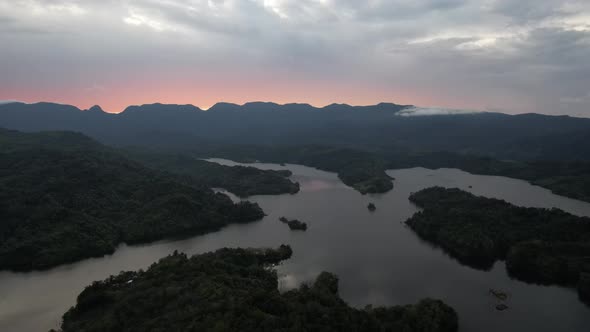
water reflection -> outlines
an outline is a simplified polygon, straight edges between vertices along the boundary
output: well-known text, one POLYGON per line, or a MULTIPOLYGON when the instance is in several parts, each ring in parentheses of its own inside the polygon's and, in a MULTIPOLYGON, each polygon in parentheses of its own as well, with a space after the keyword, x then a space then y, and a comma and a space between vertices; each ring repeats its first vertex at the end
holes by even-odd
MULTIPOLYGON (((410 193, 434 185, 457 187, 490 197, 502 198, 519 205, 528 206, 557 207, 579 215, 590 215, 590 204, 554 195, 548 191, 522 181, 505 178, 473 175, 453 169, 431 170, 420 168, 389 171, 390 175, 396 178, 394 190, 385 194, 364 196, 342 184, 335 174, 297 165, 255 164, 263 169, 289 169, 294 172, 292 179, 301 183, 301 191, 295 195, 257 196, 250 199, 259 203, 268 215, 262 221, 245 225, 231 225, 218 232, 179 241, 163 241, 141 246, 122 246, 111 256, 88 260, 42 272, 24 273, 0 272, 0 331, 46 331, 59 325, 60 317, 75 301, 75 297, 87 284, 123 270, 145 268, 158 259, 176 250, 194 254, 226 247, 275 247, 283 243, 292 245, 295 255, 278 268, 281 287, 287 289, 312 279, 323 270, 335 273, 340 277, 340 291, 343 298, 352 305, 362 307, 367 304, 388 305, 412 303, 426 296, 443 299, 459 311, 461 331, 585 331, 590 325, 590 309, 579 301, 574 290, 556 287, 530 285, 508 278, 503 263, 497 263, 490 272, 478 271, 461 265, 444 254, 419 240, 402 222, 418 210, 407 199, 410 193), (488 293, 489 288, 500 289, 511 294, 509 311, 499 312, 494 307, 496 302, 488 293), (293 232, 277 219, 281 216, 299 219, 308 223, 308 232, 293 232), (374 202, 378 209, 371 214, 366 207, 369 202, 374 202)), ((236 163, 217 160, 226 164, 236 163)))

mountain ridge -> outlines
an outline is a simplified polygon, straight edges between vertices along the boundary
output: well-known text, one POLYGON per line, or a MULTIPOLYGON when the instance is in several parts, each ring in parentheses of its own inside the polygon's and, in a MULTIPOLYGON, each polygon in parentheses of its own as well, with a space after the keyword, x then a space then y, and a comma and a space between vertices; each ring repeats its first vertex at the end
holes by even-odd
POLYGON ((555 116, 532 113, 515 115, 488 112, 466 113, 426 114, 407 116, 404 110, 411 110, 413 106, 387 103, 365 106, 353 106, 345 104, 331 104, 320 108, 304 103, 279 104, 268 102, 251 102, 240 105, 223 102, 204 110, 192 105, 162 104, 129 105, 122 113, 106 113, 97 105, 85 112, 74 106, 51 103, 26 104, 16 103, 0 105, 0 127, 24 131, 64 130, 81 132, 107 144, 121 146, 155 146, 168 149, 193 149, 204 142, 221 144, 272 145, 319 145, 357 147, 370 150, 376 148, 431 152, 441 151, 488 156, 496 159, 517 160, 590 160, 590 148, 578 143, 586 137, 590 137, 590 119, 565 116, 555 116), (520 142, 527 142, 526 146, 520 146, 520 142), (575 145, 575 149, 562 148, 575 145))

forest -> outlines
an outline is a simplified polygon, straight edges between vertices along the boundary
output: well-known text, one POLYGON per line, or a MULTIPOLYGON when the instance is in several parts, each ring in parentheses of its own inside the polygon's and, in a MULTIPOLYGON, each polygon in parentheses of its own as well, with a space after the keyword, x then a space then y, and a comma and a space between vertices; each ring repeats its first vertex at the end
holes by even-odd
POLYGON ((457 168, 474 174, 502 176, 524 180, 536 185, 549 189, 556 194, 584 201, 590 202, 590 163, 586 161, 544 161, 540 160, 532 161, 503 161, 488 157, 474 155, 443 152, 419 152, 397 151, 383 151, 383 158, 387 160, 389 168, 423 167, 432 169, 443 168, 457 168))
POLYGON ((194 153, 204 156, 225 158, 243 162, 252 162, 256 160, 272 163, 284 163, 299 164, 330 172, 337 173, 342 182, 363 194, 372 193, 385 193, 393 188, 393 179, 386 174, 387 164, 385 160, 376 154, 351 148, 320 146, 316 145, 310 146, 296 146, 282 147, 260 146, 227 145, 204 148, 193 148, 194 153))
POLYGON ((175 331, 321 331, 344 332, 348 331, 455 332, 458 328, 458 319, 454 310, 439 300, 425 299, 413 305, 356 309, 349 306, 338 296, 338 277, 330 273, 322 271, 313 283, 304 284, 299 288, 280 293, 277 272, 268 268, 291 256, 292 252, 290 247, 282 245, 277 249, 223 249, 191 257, 177 252, 153 264, 146 271, 124 272, 103 281, 96 281, 85 289, 78 297, 76 305, 63 316, 62 332, 84 331, 88 332, 175 331))
POLYGON ((386 174, 386 170, 417 167, 436 169, 441 168, 456 168, 474 174, 502 176, 524 180, 536 185, 544 187, 559 195, 590 202, 590 163, 585 161, 507 161, 474 154, 454 153, 442 151, 419 151, 404 149, 388 149, 377 147, 369 149, 358 147, 316 145, 276 146, 228 145, 217 144, 194 147, 183 153, 203 157, 221 157, 246 163, 257 161, 273 163, 286 163, 299 164, 337 173, 342 182, 363 194, 370 193, 385 193, 393 188, 393 179, 386 174))
MULTIPOLYGON (((451 167, 477 174, 506 176, 525 180, 551 190, 557 194, 590 202, 590 146, 587 142, 590 135, 590 120, 582 118, 553 116, 537 114, 510 115, 486 112, 462 115, 411 117, 399 116, 399 112, 412 106, 387 103, 363 107, 335 104, 318 109, 306 104, 281 104, 255 102, 242 105, 219 103, 206 112, 194 106, 157 104, 131 106, 118 115, 103 112, 98 106, 86 112, 73 106, 48 103, 27 104, 15 103, 0 105, 0 126, 13 129, 31 131, 60 129, 80 131, 109 145, 120 147, 137 147, 196 154, 200 157, 223 157, 234 160, 257 160, 280 163, 296 163, 337 173, 344 183, 363 193, 382 193, 391 189, 393 184, 384 169, 421 166, 431 168, 451 167)), ((168 164, 170 171, 182 170, 182 165, 168 164)), ((265 185, 264 192, 276 189, 265 185)), ((283 191, 289 186, 278 185, 283 191)))
POLYGON ((0 130, 0 269, 27 271, 34 269, 43 269, 85 258, 113 253, 117 245, 124 242, 130 244, 153 241, 168 237, 184 236, 216 230, 230 223, 250 222, 261 219, 265 214, 258 205, 248 202, 233 203, 227 195, 219 194, 189 178, 158 172, 125 158, 118 153, 80 134, 56 132, 29 134, 0 130))
POLYGON ((223 188, 241 197, 246 197, 254 195, 296 194, 299 190, 299 184, 288 179, 293 173, 288 170, 262 170, 254 167, 238 166, 227 166, 203 160, 186 153, 170 153, 156 152, 138 149, 125 149, 126 156, 154 169, 181 175, 187 175, 196 183, 211 188, 223 188))
POLYGON ((576 216, 557 209, 528 208, 515 206, 502 200, 479 197, 458 189, 447 189, 433 186, 410 195, 410 201, 424 209, 407 220, 406 224, 422 238, 439 246, 450 255, 466 265, 482 269, 488 269, 498 260, 505 260, 508 273, 512 276, 525 281, 544 284, 556 284, 577 287, 581 299, 585 300, 589 298, 590 248, 590 218, 576 216))

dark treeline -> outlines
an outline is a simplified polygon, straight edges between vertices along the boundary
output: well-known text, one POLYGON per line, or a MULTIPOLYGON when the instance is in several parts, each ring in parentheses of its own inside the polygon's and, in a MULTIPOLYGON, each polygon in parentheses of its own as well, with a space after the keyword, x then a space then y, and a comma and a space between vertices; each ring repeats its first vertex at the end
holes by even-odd
POLYGON ((328 171, 337 173, 342 182, 362 193, 382 193, 393 189, 392 179, 385 173, 386 161, 372 153, 353 149, 321 146, 300 146, 278 147, 248 146, 235 146, 222 146, 206 150, 197 150, 197 153, 210 156, 222 157, 244 162, 262 161, 272 163, 285 163, 300 164, 328 171))
POLYGON ((34 134, 27 134, 2 130, 0 137, 0 269, 26 270, 41 269, 89 257, 112 253, 119 243, 135 243, 151 241, 173 236, 182 236, 218 229, 230 223, 255 221, 262 218, 264 214, 259 205, 246 202, 235 204, 225 195, 215 193, 208 188, 184 177, 169 175, 151 170, 138 163, 134 162, 80 134, 55 132, 34 134))
POLYGON ((216 156, 246 162, 261 161, 275 163, 288 163, 301 164, 327 171, 336 172, 344 183, 363 193, 380 193, 390 191, 393 187, 392 179, 384 172, 388 169, 423 167, 434 169, 441 168, 457 168, 474 174, 504 176, 523 180, 546 188, 557 194, 590 202, 590 162, 562 161, 502 161, 487 157, 444 152, 411 152, 406 150, 373 148, 369 150, 361 150, 353 148, 318 146, 265 147, 261 146, 225 146, 218 145, 192 149, 194 153, 203 156, 216 156))
POLYGON ((425 189, 411 195, 410 200, 424 209, 408 219, 406 223, 421 237, 439 246, 452 256, 472 267, 487 269, 491 267, 496 260, 505 259, 508 272, 514 277, 531 282, 577 286, 581 299, 589 299, 590 277, 590 218, 578 217, 557 209, 547 209, 518 207, 501 200, 478 197, 461 190, 434 187, 425 189))
POLYGON ((291 255, 291 247, 281 246, 278 250, 266 249, 221 249, 214 252, 188 257, 184 254, 175 253, 150 266, 146 271, 132 272, 123 272, 104 281, 95 282, 78 296, 77 304, 64 315, 62 327, 63 332, 84 331, 88 332, 177 331, 329 331, 453 332, 458 330, 457 316, 452 308, 437 300, 425 299, 414 305, 372 308, 360 310, 349 307, 338 295, 338 277, 326 272, 321 273, 313 283, 281 294, 279 290, 276 271, 266 268, 270 264, 275 264, 291 255))
POLYGON ((393 152, 382 152, 390 168, 403 168, 420 166, 433 169, 442 168, 457 168, 474 174, 502 176, 525 180, 529 182, 546 188, 557 194, 585 201, 590 202, 590 162, 574 161, 501 161, 488 157, 442 152, 421 153, 393 152))
POLYGON ((586 144, 590 135, 590 119, 534 114, 510 115, 495 113, 486 113, 440 116, 399 116, 410 106, 385 103, 363 107, 335 104, 319 109, 306 104, 249 103, 244 105, 220 103, 205 111, 191 105, 171 105, 155 104, 129 107, 120 114, 105 113, 98 106, 84 112, 73 106, 44 103, 32 104, 12 103, 0 106, 0 126, 26 131, 47 130, 73 130, 82 132, 104 143, 119 146, 139 146, 181 152, 198 152, 200 156, 222 156, 232 159, 241 157, 278 162, 294 162, 338 173, 343 182, 363 193, 377 193, 389 191, 393 185, 383 170, 388 168, 422 166, 431 168, 454 167, 478 174, 500 175, 526 180, 547 188, 560 195, 590 201, 590 144, 586 144))
POLYGON ((305 104, 291 104, 283 105, 256 102, 243 105, 220 103, 205 111, 191 105, 171 105, 155 104, 129 107, 119 114, 104 113, 98 106, 85 112, 73 106, 47 103, 29 104, 16 103, 0 105, 0 127, 28 131, 51 130, 70 130, 82 132, 104 143, 123 146, 136 145, 151 147, 157 146, 165 148, 190 148, 208 143, 266 145, 303 145, 356 146, 362 149, 369 149, 376 146, 388 149, 401 148, 413 151, 446 151, 490 156, 497 159, 532 160, 590 160, 590 145, 586 144, 590 135, 590 120, 565 116, 549 116, 537 114, 510 115, 498 113, 488 113, 436 116, 399 116, 407 111, 408 106, 388 103, 362 107, 339 104, 318 108, 305 104))
POLYGON ((202 160, 186 153, 179 153, 171 154, 150 152, 136 149, 127 149, 126 155, 131 158, 149 167, 177 174, 187 175, 198 184, 213 188, 223 188, 241 197, 257 195, 293 194, 299 192, 299 184, 287 179, 293 174, 288 170, 261 170, 253 167, 237 166, 227 166, 202 160))
MULTIPOLYGON (((411 152, 406 150, 374 148, 363 150, 355 148, 318 146, 267 146, 204 144, 172 153, 158 149, 129 148, 124 151, 126 155, 151 167, 173 173, 188 175, 196 181, 210 187, 221 187, 241 196, 264 194, 294 193, 298 191, 298 185, 287 179, 288 171, 264 171, 251 168, 229 167, 205 162, 195 157, 221 157, 244 162, 262 161, 276 163, 289 163, 300 164, 337 173, 343 182, 362 193, 379 193, 386 192, 393 188, 392 179, 385 173, 385 169, 414 167, 418 166, 436 169, 444 167, 461 169, 476 174, 505 176, 525 180, 548 189, 557 194, 590 202, 590 162, 560 161, 502 161, 487 157, 444 152, 411 152)), ((76 144, 84 144, 90 138, 78 136, 81 140, 76 144)))

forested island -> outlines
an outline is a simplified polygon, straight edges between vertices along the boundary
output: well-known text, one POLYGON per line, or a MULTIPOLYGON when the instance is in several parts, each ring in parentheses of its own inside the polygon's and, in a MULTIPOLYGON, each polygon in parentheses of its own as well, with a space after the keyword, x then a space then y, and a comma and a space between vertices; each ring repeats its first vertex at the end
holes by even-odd
POLYGON ((285 217, 280 217, 279 220, 283 223, 287 224, 291 230, 299 230, 306 231, 308 226, 307 227, 307 223, 299 221, 300 220, 294 219, 290 220, 285 217))
POLYGON ((386 174, 386 170, 403 168, 422 167, 434 169, 441 168, 456 168, 473 174, 502 176, 521 179, 548 189, 557 194, 585 201, 590 202, 590 163, 579 161, 505 161, 483 156, 446 152, 442 151, 436 152, 429 151, 423 152, 401 149, 374 148, 370 150, 346 147, 333 147, 316 145, 279 147, 256 146, 221 145, 219 146, 194 149, 195 153, 207 157, 220 157, 245 162, 261 161, 272 163, 290 163, 303 165, 337 173, 342 182, 362 193, 385 193, 393 188, 393 179, 386 174))
POLYGON ((236 166, 227 166, 199 159, 186 153, 178 153, 174 154, 158 153, 134 149, 135 150, 127 150, 127 156, 151 168, 181 175, 187 175, 198 184, 213 188, 223 188, 241 197, 246 197, 254 195, 296 194, 299 190, 299 184, 288 179, 293 173, 288 170, 262 170, 254 167, 236 166))
POLYGON ((290 257, 292 252, 290 247, 282 246, 277 249, 224 249, 190 257, 177 252, 153 264, 145 271, 125 272, 88 286, 78 297, 76 305, 63 316, 62 332, 147 331, 347 331, 454 332, 458 330, 458 320, 455 311, 440 300, 425 299, 413 305, 359 309, 351 308, 338 296, 338 277, 326 272, 321 273, 312 284, 303 284, 300 288, 280 293, 276 271, 268 267, 290 257))
POLYGON ((112 253, 121 242, 130 244, 153 241, 168 237, 183 236, 216 230, 228 224, 254 221, 262 218, 264 214, 259 205, 248 202, 233 203, 227 195, 217 194, 205 186, 198 185, 192 180, 151 170, 136 162, 130 161, 114 151, 81 134, 66 132, 51 132, 30 134, 1 130, 0 135, 0 251, 0 269, 22 270, 43 269, 85 258, 112 253))
POLYGON ((557 209, 549 209, 517 207, 502 200, 478 197, 462 190, 433 187, 412 194, 409 199, 424 210, 413 215, 406 223, 412 229, 422 238, 439 246, 462 263, 476 268, 489 269, 496 260, 506 260, 506 266, 510 275, 525 281, 544 284, 556 284, 577 287, 581 299, 586 300, 590 299, 590 218, 578 217, 557 209))
POLYGON ((198 152, 206 156, 222 157, 243 162, 259 161, 273 163, 284 163, 299 164, 331 172, 337 173, 342 182, 363 194, 387 192, 393 188, 392 178, 386 174, 387 164, 385 160, 376 154, 351 148, 319 146, 308 146, 271 147, 265 146, 232 146, 218 147, 198 152))

